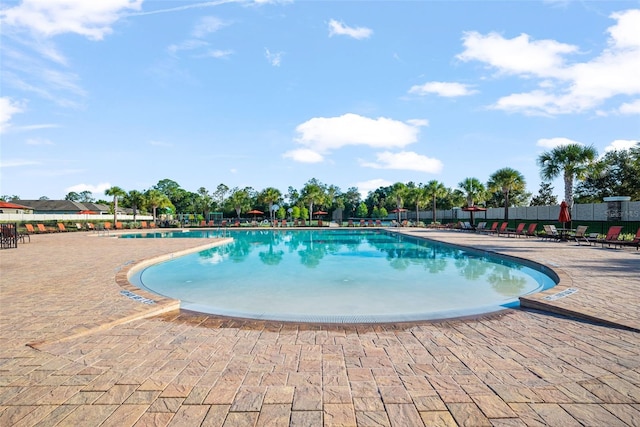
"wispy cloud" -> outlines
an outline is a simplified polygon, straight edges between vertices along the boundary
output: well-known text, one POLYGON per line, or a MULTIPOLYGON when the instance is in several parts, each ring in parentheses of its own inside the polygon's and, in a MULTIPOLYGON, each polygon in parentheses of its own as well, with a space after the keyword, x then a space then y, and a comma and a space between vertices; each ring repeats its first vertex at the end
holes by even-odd
POLYGON ((3 159, 1 160, 0 161, 0 168, 18 167, 27 166, 31 166, 43 164, 41 162, 32 160, 22 159, 3 159))
POLYGON ((51 140, 44 138, 30 138, 26 140, 26 144, 29 145, 37 146, 48 145, 54 145, 54 144, 51 140))
POLYGON ((387 169, 408 170, 429 173, 438 173, 442 171, 443 165, 440 160, 409 151, 403 151, 395 153, 388 151, 376 153, 376 161, 374 162, 364 160, 360 160, 361 166, 377 169, 387 169))
POLYGON ((271 65, 275 67, 279 67, 281 64, 282 57, 284 54, 284 52, 271 52, 269 49, 265 48, 265 56, 271 65))
POLYGON ((479 92, 471 88, 471 86, 464 84, 452 82, 435 82, 428 82, 421 85, 414 85, 409 90, 410 94, 424 95, 435 94, 442 97, 456 97, 473 95, 479 92))
POLYGON ((24 107, 19 102, 15 101, 8 97, 0 97, 0 133, 5 132, 10 125, 11 120, 14 115, 20 113, 24 111, 24 107))
POLYGON ((329 29, 329 36, 331 37, 335 35, 343 35, 354 38, 359 40, 369 38, 373 34, 373 30, 365 27, 350 27, 341 22, 331 18, 328 25, 329 29))
POLYGON ((192 30, 192 36, 198 38, 202 38, 223 28, 230 24, 217 17, 213 16, 205 16, 207 17, 202 17, 192 30))

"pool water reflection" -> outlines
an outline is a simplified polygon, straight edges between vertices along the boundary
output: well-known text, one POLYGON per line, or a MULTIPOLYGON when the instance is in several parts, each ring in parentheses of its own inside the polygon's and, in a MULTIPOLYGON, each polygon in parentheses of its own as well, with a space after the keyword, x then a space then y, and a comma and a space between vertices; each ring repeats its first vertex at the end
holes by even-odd
MULTIPOLYGON (((233 242, 151 266, 129 278, 133 284, 159 294, 181 300, 181 308, 208 313, 260 319, 331 322, 379 322, 437 319, 486 313, 518 305, 518 297, 554 286, 553 273, 541 266, 520 264, 503 257, 379 230, 240 230, 230 233, 233 242)), ((185 237, 216 237, 216 230, 167 233, 156 232, 145 236, 158 238, 185 237)))

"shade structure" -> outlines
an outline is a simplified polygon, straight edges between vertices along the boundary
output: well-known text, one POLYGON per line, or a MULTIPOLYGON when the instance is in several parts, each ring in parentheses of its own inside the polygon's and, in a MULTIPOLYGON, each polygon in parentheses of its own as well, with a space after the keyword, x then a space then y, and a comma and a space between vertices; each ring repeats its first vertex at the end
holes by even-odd
POLYGON ((259 215, 261 215, 265 213, 259 210, 255 209, 253 210, 252 210, 246 213, 250 214, 259 215))
POLYGON ((559 222, 563 223, 563 229, 564 227, 565 229, 564 224, 571 221, 571 219, 568 204, 564 201, 563 200, 560 206, 560 210, 558 220, 559 222))
POLYGON ((329 212, 321 211, 317 211, 312 213, 314 214, 312 215, 325 215, 329 212))
POLYGON ((409 211, 408 210, 404 208, 399 208, 401 209, 395 209, 390 212, 394 213, 403 212, 409 211))
POLYGON ((471 225, 475 225, 474 218, 474 213, 477 212, 482 212, 487 210, 487 208, 480 207, 474 205, 472 206, 463 207, 462 209, 463 211, 470 212, 471 221, 471 225))

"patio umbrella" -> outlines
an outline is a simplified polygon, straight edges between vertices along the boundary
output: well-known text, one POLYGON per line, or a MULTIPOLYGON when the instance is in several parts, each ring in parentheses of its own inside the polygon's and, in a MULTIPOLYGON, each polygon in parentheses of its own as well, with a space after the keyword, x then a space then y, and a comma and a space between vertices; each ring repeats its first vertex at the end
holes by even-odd
POLYGON ((96 214, 97 212, 90 210, 81 210, 83 211, 79 211, 78 214, 96 214))
POLYGON ((558 220, 560 222, 563 224, 563 228, 566 228, 564 224, 571 221, 571 219, 568 204, 564 201, 563 200, 560 206, 560 210, 558 220))
POLYGON ((398 213, 398 220, 400 223, 401 219, 401 213, 407 211, 407 209, 403 208, 396 208, 391 211, 391 213, 398 213))
POLYGON ((251 214, 255 215, 254 216, 254 221, 256 215, 261 215, 265 213, 259 210, 255 209, 248 212, 246 213, 251 214))
POLYGON ((474 213, 477 212, 482 212, 487 210, 487 208, 479 207, 474 205, 472 206, 463 207, 462 210, 465 211, 470 212, 471 221, 471 225, 475 227, 474 218, 474 213))
POLYGON ((318 210, 320 211, 313 212, 313 215, 327 215, 328 213, 329 212, 322 211, 318 210))

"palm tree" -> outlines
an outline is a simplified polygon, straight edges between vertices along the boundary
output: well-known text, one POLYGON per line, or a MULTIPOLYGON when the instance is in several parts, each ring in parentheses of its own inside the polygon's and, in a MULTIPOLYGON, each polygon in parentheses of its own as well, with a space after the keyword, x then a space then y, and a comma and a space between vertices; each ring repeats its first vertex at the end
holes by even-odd
POLYGON ((115 186, 113 186, 105 191, 105 195, 109 196, 113 196, 114 221, 114 226, 117 222, 117 220, 118 202, 119 198, 127 195, 126 191, 119 187, 115 186))
POLYGON ((234 188, 231 193, 227 201, 227 203, 231 205, 236 212, 238 220, 240 219, 240 215, 243 210, 249 210, 251 204, 251 200, 250 187, 246 187, 243 189, 234 188))
POLYGON ((394 198, 396 205, 396 209, 398 217, 398 223, 402 222, 401 221, 401 210, 403 207, 403 199, 407 196, 408 192, 407 186, 404 183, 398 182, 392 185, 390 195, 394 198))
POLYGON ((429 200, 429 197, 426 192, 426 188, 420 184, 419 186, 414 186, 409 188, 408 193, 408 197, 411 202, 415 206, 416 212, 416 225, 419 221, 419 213, 420 207, 424 206, 425 201, 429 200))
POLYGON ((309 204, 309 220, 311 224, 312 219, 312 215, 313 209, 314 204, 320 204, 324 203, 326 199, 326 195, 323 187, 318 183, 314 181, 309 181, 301 191, 301 198, 303 202, 309 204))
POLYGON ((476 178, 466 178, 457 185, 464 192, 464 196, 466 200, 468 208, 474 206, 474 202, 477 201, 479 202, 484 201, 486 190, 483 184, 476 178))
POLYGON ((496 171, 491 175, 487 184, 488 190, 492 192, 496 192, 500 191, 504 196, 504 218, 506 222, 508 219, 508 209, 510 205, 509 196, 511 191, 524 191, 526 184, 524 176, 516 170, 508 167, 506 167, 496 171))
POLYGON ((273 187, 267 187, 262 191, 258 197, 263 203, 267 203, 269 207, 269 213, 271 222, 273 222, 274 217, 273 204, 281 200, 282 196, 281 191, 273 187))
POLYGON ((152 208, 153 220, 155 224, 156 221, 156 213, 158 208, 163 208, 172 206, 171 202, 168 197, 160 191, 155 189, 152 189, 145 192, 144 197, 145 201, 145 205, 152 208))
POLYGON ((573 206, 573 188, 575 179, 585 179, 590 167, 595 160, 598 154, 596 149, 592 146, 585 146, 581 144, 575 143, 556 147, 550 151, 542 153, 536 161, 541 168, 541 175, 543 179, 549 181, 563 174, 565 199, 570 208, 573 206))
POLYGON ((444 197, 447 195, 447 189, 443 184, 436 180, 430 180, 424 188, 426 197, 432 200, 432 222, 435 223, 437 222, 436 213, 436 199, 444 197))
POLYGON ((129 204, 133 211, 133 219, 135 223, 138 210, 144 203, 144 195, 139 191, 135 190, 131 190, 125 197, 125 201, 129 204))

